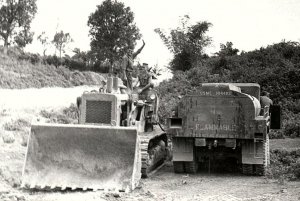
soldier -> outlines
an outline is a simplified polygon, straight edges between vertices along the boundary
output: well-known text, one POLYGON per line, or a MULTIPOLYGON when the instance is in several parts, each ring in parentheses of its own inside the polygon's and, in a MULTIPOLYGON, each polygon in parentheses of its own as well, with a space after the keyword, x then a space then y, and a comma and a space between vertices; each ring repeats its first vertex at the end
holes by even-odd
POLYGON ((148 64, 144 62, 142 66, 139 66, 139 71, 138 75, 139 87, 137 91, 141 98, 143 99, 147 99, 147 96, 149 91, 152 86, 153 88, 152 77, 151 73, 148 72, 148 64))
POLYGON ((122 79, 123 77, 122 73, 124 72, 121 70, 121 62, 118 60, 117 60, 112 63, 111 68, 109 72, 109 76, 118 77, 122 79))
POLYGON ((264 109, 266 106, 269 107, 272 105, 273 105, 273 101, 269 98, 269 93, 265 91, 263 91, 260 97, 260 102, 262 110, 261 109, 261 114, 265 113, 264 112, 264 109))
POLYGON ((101 87, 100 85, 99 92, 102 93, 106 93, 106 87, 107 89, 106 81, 102 80, 101 83, 101 87))
POLYGON ((265 91, 263 91, 260 98, 261 107, 264 108, 266 106, 270 107, 270 105, 273 105, 273 101, 269 98, 269 93, 265 91))
POLYGON ((122 71, 123 78, 121 78, 126 84, 127 82, 127 88, 131 90, 132 91, 133 89, 132 80, 133 64, 134 60, 137 56, 142 50, 144 48, 145 44, 144 39, 143 41, 143 45, 135 52, 132 51, 134 50, 129 50, 127 55, 124 55, 122 65, 122 71))

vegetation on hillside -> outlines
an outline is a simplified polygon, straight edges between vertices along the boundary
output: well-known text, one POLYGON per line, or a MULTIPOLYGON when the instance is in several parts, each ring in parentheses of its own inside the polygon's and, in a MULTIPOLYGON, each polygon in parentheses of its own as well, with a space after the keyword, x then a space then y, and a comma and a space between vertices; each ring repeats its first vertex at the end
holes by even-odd
POLYGON ((124 54, 134 50, 136 43, 141 37, 139 30, 134 21, 134 14, 129 7, 122 2, 109 0, 103 1, 89 17, 87 23, 90 29, 89 34, 91 36, 90 51, 81 51, 79 47, 72 50, 75 55, 71 56, 65 54, 66 46, 73 41, 70 33, 66 33, 62 30, 56 30, 55 36, 50 36, 44 32, 40 34, 35 38, 33 37, 35 33, 30 30, 32 21, 38 9, 36 4, 36 0, 18 1, 7 1, 0 0, 0 41, 3 41, 4 45, 3 52, 7 54, 8 47, 12 47, 16 46, 21 49, 25 48, 29 44, 35 39, 39 41, 43 47, 43 57, 36 54, 31 54, 27 53, 23 56, 28 58, 32 63, 42 62, 50 65, 61 66, 65 66, 73 70, 78 70, 85 71, 90 70, 108 74, 109 68, 114 62, 118 62, 124 54), (56 48, 55 53, 46 55, 47 51, 51 46, 56 48), (58 51, 58 57, 56 54, 58 51))
POLYGON ((0 87, 12 89, 16 88, 20 89, 23 88, 30 88, 53 87, 69 87, 83 85, 100 85, 104 77, 98 73, 87 71, 83 71, 71 70, 65 66, 60 66, 48 65, 47 60, 43 60, 39 55, 34 55, 25 53, 17 48, 9 48, 7 54, 3 54, 3 49, 0 49, 0 78, 0 87))
POLYGON ((269 91, 275 104, 281 105, 282 109, 283 129, 280 133, 276 133, 277 137, 290 136, 295 137, 300 135, 300 98, 300 44, 295 42, 286 42, 284 41, 277 44, 270 45, 264 48, 248 52, 243 52, 239 55, 235 54, 224 54, 224 47, 221 54, 203 60, 201 57, 201 62, 194 62, 199 64, 193 66, 191 69, 184 72, 175 70, 173 79, 161 83, 159 89, 163 103, 168 103, 160 105, 160 118, 164 119, 171 114, 172 107, 176 105, 179 95, 183 95, 204 82, 227 82, 256 83, 260 84, 262 90, 269 91))

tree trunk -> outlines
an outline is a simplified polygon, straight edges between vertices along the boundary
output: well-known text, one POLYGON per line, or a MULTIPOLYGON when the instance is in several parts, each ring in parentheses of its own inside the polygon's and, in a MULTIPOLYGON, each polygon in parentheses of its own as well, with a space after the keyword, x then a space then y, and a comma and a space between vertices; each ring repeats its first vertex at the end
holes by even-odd
POLYGON ((4 55, 7 55, 7 46, 4 46, 4 50, 3 51, 4 55))
POLYGON ((62 60, 61 56, 62 48, 60 46, 59 52, 60 56, 59 57, 59 66, 62 66, 62 60))
POLYGON ((9 42, 8 44, 8 38, 4 38, 4 54, 7 55, 8 50, 8 46, 9 42))

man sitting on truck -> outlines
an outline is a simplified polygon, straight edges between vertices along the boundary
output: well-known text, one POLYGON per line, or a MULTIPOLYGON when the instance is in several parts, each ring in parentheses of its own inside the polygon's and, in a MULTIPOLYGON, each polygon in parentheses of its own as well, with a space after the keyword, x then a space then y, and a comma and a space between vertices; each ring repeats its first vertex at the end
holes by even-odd
POLYGON ((262 116, 264 112, 264 109, 266 106, 269 107, 272 105, 273 105, 273 101, 269 98, 269 93, 265 91, 263 91, 260 97, 260 102, 262 110, 261 111, 262 116))

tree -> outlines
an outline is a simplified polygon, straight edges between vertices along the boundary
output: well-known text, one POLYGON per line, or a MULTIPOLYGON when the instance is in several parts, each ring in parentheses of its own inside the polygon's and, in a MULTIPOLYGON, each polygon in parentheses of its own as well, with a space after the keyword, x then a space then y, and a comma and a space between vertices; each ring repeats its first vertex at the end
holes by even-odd
POLYGON ((43 55, 45 58, 46 54, 47 48, 50 44, 49 39, 45 34, 45 32, 42 32, 37 38, 37 40, 39 40, 43 46, 43 55))
POLYGON ((194 62, 206 56, 204 52, 204 48, 211 44, 212 39, 205 34, 212 25, 211 23, 205 21, 201 22, 198 22, 194 25, 189 25, 189 16, 187 15, 181 18, 181 26, 171 30, 168 36, 164 31, 157 27, 154 31, 160 36, 164 43, 167 47, 174 55, 173 59, 170 64, 172 70, 181 70, 185 71, 191 68, 193 63, 194 62))
POLYGON ((139 40, 141 37, 139 30, 134 22, 134 15, 132 11, 122 3, 115 0, 105 0, 102 4, 97 6, 97 10, 89 16, 88 23, 90 29, 89 33, 91 37, 91 51, 95 56, 98 62, 102 62, 107 61, 111 63, 119 59, 126 53, 130 50, 133 50, 136 44, 136 40, 139 40))
POLYGON ((155 64, 155 65, 149 68, 148 70, 151 75, 152 75, 152 79, 158 79, 159 76, 163 74, 162 73, 163 69, 158 66, 158 64, 155 64))
POLYGON ((61 31, 55 34, 52 42, 56 48, 59 52, 59 57, 61 60, 61 53, 64 52, 65 48, 68 43, 73 42, 73 40, 70 35, 69 33, 64 33, 61 29, 61 31))
POLYGON ((231 42, 226 42, 226 44, 220 44, 220 51, 215 54, 222 57, 227 56, 231 56, 238 55, 236 54, 240 51, 238 49, 234 48, 233 47, 233 43, 231 42))
POLYGON ((4 47, 8 47, 12 43, 11 40, 16 43, 19 47, 23 48, 28 44, 32 42, 33 34, 30 30, 30 25, 37 11, 36 0, 0 0, 1 7, 0 8, 0 37, 4 42, 4 47))
POLYGON ((215 55, 219 57, 217 57, 218 61, 214 67, 212 72, 215 74, 222 74, 222 75, 226 72, 228 72, 225 69, 229 70, 228 59, 231 59, 229 58, 238 54, 239 50, 235 48, 233 48, 233 43, 231 42, 226 42, 226 44, 220 44, 220 51, 215 53, 215 55))

